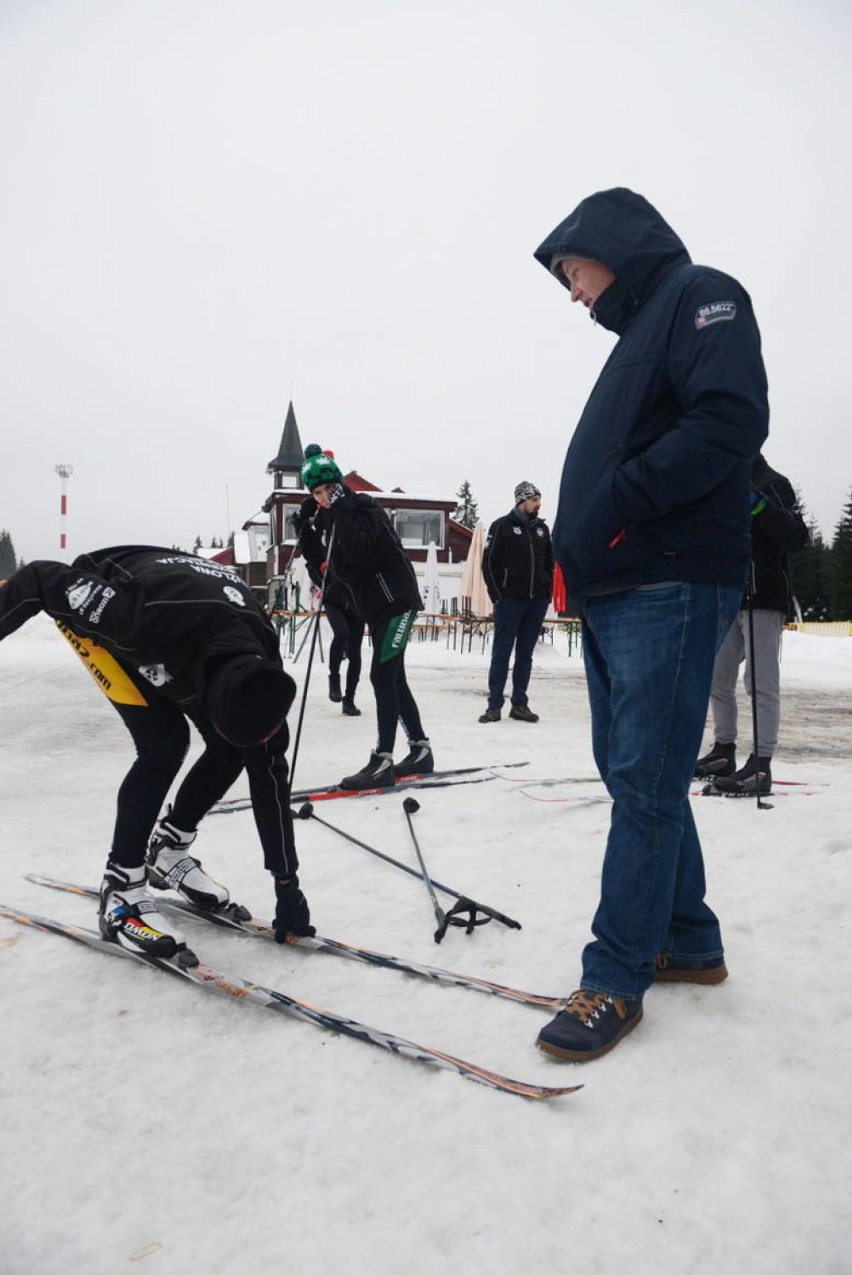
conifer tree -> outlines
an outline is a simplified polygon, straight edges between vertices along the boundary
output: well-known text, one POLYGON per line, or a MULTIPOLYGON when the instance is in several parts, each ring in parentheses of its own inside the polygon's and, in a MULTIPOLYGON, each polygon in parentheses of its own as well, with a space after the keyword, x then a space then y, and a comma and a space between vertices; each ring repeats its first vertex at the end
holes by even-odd
POLYGON ((1 529, 0 534, 0 579, 8 579, 17 569, 16 557, 11 535, 6 529, 1 529))
POLYGON ((830 618, 834 620, 852 620, 852 492, 851 490, 845 506, 836 528, 831 548, 829 571, 830 611, 830 618))
POLYGON ((794 554, 790 562, 791 591, 798 602, 803 621, 827 621, 830 614, 829 571, 830 549, 824 542, 820 529, 815 520, 806 516, 810 539, 808 545, 794 554))
POLYGON ((458 504, 453 515, 454 520, 467 528, 473 530, 479 518, 478 505, 473 495, 470 485, 469 480, 465 479, 457 493, 458 504))

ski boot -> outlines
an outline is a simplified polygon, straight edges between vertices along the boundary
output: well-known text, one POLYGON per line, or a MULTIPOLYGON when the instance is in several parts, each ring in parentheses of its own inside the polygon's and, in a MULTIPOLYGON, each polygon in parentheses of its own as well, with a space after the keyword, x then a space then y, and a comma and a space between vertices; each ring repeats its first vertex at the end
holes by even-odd
POLYGON ((184 934, 170 928, 147 891, 145 866, 126 868, 108 861, 100 890, 99 927, 104 938, 133 953, 168 959, 187 950, 184 934))
POLYGON ((355 774, 345 777, 340 782, 339 787, 348 790, 360 790, 381 787, 392 787, 395 782, 395 770, 391 753, 378 752, 374 750, 367 765, 355 774))
POLYGON ((159 822, 151 839, 147 854, 149 884, 159 890, 173 889, 191 904, 205 911, 215 911, 226 907, 229 901, 229 892, 224 886, 214 880, 205 872, 199 860, 189 855, 188 850, 196 838, 197 832, 183 832, 170 823, 168 816, 159 822))
POLYGON ((714 742, 713 748, 696 762, 694 776, 699 779, 713 779, 733 776, 736 770, 735 743, 722 743, 714 742))
POLYGON ((410 741, 410 752, 395 767, 395 774, 397 779, 414 775, 430 775, 434 770, 434 760, 429 739, 415 740, 410 741))

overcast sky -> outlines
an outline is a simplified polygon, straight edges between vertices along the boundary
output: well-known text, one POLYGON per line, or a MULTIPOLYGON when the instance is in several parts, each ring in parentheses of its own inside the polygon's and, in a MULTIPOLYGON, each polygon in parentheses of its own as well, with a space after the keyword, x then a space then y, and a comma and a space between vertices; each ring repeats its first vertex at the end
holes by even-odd
POLYGON ((276 454, 288 401, 293 399, 303 443, 317 441, 378 485, 451 497, 468 478, 486 522, 507 511, 520 478, 538 483, 551 522, 565 448, 612 341, 531 258, 539 241, 587 194, 614 185, 628 185, 654 202, 698 260, 735 274, 751 294, 764 341, 773 414, 766 457, 801 489, 807 507, 830 537, 852 485, 850 98, 852 7, 847 0, 644 0, 190 0, 0 0, 0 421, 0 520, 23 558, 59 557, 59 463, 71 464, 68 529, 71 553, 128 540, 183 545, 229 532, 257 512, 271 489, 265 465, 276 454))

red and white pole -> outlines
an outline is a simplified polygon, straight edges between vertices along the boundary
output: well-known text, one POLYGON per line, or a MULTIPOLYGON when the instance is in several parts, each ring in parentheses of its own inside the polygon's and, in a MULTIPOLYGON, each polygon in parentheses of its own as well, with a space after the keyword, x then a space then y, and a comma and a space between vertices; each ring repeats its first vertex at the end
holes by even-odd
POLYGON ((65 559, 67 552, 67 480, 73 473, 73 466, 66 464, 58 464, 55 469, 60 478, 61 488, 60 513, 60 558, 65 559))

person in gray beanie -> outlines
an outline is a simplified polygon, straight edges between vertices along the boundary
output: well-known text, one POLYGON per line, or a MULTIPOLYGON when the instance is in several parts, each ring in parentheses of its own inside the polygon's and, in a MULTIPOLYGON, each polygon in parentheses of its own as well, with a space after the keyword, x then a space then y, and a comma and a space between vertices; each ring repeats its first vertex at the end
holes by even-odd
POLYGON ((554 558, 549 529, 540 517, 541 493, 535 484, 526 480, 518 483, 514 492, 514 507, 511 512, 492 523, 488 532, 482 563, 484 577, 494 611, 494 633, 488 681, 488 705, 478 721, 488 723, 500 720, 510 660, 514 648, 510 718, 533 724, 540 719, 528 706, 527 692, 532 666, 532 655, 552 594, 554 558))

